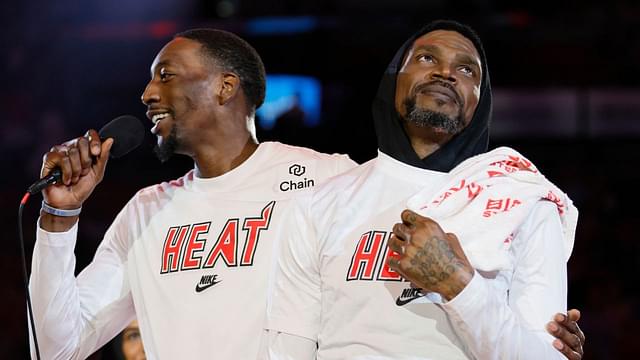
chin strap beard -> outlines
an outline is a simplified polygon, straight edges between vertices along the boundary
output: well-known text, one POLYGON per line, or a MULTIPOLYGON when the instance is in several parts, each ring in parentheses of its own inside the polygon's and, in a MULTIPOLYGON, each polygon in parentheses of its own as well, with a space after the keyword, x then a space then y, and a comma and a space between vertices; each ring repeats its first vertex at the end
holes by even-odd
POLYGON ((174 126, 171 131, 168 137, 160 144, 155 146, 153 150, 157 157, 163 163, 167 161, 172 157, 175 152, 178 145, 177 134, 175 126, 174 126))
POLYGON ((441 112, 420 108, 416 104, 416 96, 405 99, 404 104, 406 116, 405 117, 399 116, 406 121, 418 127, 429 127, 438 129, 447 134, 454 135, 458 133, 464 129, 464 118, 461 108, 456 117, 451 117, 441 112))

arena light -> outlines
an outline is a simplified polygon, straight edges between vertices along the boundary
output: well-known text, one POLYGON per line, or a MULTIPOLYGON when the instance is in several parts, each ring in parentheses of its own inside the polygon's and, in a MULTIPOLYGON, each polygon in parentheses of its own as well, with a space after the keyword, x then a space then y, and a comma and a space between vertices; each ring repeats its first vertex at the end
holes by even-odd
POLYGON ((320 81, 314 77, 297 75, 281 74, 275 74, 271 75, 267 75, 267 90, 264 104, 257 111, 258 120, 260 125, 263 129, 271 129, 275 125, 278 118, 284 115, 288 112, 297 111, 302 113, 299 115, 303 117, 305 126, 310 127, 316 126, 320 122, 321 105, 321 94, 322 90, 320 81))

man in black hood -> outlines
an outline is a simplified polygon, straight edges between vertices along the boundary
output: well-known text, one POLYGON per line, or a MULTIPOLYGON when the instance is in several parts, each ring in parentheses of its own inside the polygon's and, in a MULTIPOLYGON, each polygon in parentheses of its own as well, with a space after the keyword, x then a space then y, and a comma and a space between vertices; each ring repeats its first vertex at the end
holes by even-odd
MULTIPOLYGON (((270 354, 273 358, 320 359, 441 359, 496 358, 548 359, 564 357, 551 346, 552 337, 545 333, 545 323, 555 313, 566 309, 566 261, 572 249, 577 212, 566 195, 546 180, 530 162, 512 149, 500 148, 486 154, 491 110, 491 90, 485 54, 479 39, 471 29, 455 22, 439 21, 426 26, 403 45, 385 72, 373 108, 379 148, 378 157, 333 179, 297 202, 297 208, 291 215, 274 276, 272 301, 269 307, 270 354), (401 213, 402 223, 394 224, 401 213)), ((568 356, 581 356, 582 332, 567 325, 580 341, 564 352, 568 356)), ((565 345, 572 339, 561 337, 565 345)))
POLYGON ((416 167, 444 172, 448 172, 465 159, 487 151, 492 110, 492 97, 490 80, 485 53, 482 44, 476 34, 468 27, 452 21, 436 21, 427 25, 406 41, 396 54, 383 75, 373 106, 373 116, 380 151, 404 163, 416 167), (455 37, 462 37, 461 46, 466 47, 465 52, 473 57, 464 58, 462 63, 458 64, 459 73, 441 72, 436 68, 427 69, 427 65, 435 61, 433 55, 420 53, 436 49, 431 45, 424 45, 419 41, 424 35, 435 31, 450 35, 439 40, 442 44, 446 44, 455 37), (435 143, 429 154, 422 150, 422 145, 414 141, 420 138, 425 138, 429 141, 435 143), (429 109, 421 111, 419 99, 422 94, 432 99, 424 100, 429 109), (410 80, 409 72, 417 73, 419 78, 410 80), (414 87, 407 89, 412 80, 416 82, 414 87), (431 70, 428 74, 423 70, 431 70), (420 57, 413 59, 408 56, 420 57))

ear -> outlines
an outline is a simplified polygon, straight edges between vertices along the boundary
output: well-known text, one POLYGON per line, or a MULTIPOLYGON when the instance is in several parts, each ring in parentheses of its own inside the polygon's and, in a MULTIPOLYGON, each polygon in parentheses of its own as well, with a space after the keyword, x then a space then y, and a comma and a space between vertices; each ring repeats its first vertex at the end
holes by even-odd
POLYGON ((218 96, 218 101, 220 105, 224 105, 237 95, 240 89, 240 79, 236 74, 227 72, 223 72, 221 75, 221 85, 219 89, 218 96))

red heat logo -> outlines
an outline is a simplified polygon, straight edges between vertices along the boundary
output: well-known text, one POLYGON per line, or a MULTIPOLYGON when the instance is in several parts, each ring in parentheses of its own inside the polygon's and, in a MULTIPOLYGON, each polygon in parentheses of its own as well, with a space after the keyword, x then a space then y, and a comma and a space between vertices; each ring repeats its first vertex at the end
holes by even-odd
POLYGON ((242 224, 242 229, 246 234, 241 256, 238 258, 238 250, 240 219, 236 218, 228 219, 221 231, 213 247, 205 258, 202 257, 211 223, 207 222, 170 227, 164 241, 160 273, 162 274, 186 270, 206 268, 213 268, 221 258, 227 267, 246 266, 252 266, 261 231, 268 229, 275 202, 271 201, 262 210, 260 216, 245 218, 242 224))
POLYGON ((346 279, 347 281, 358 280, 399 281, 403 281, 403 278, 396 272, 390 269, 388 265, 388 261, 389 257, 399 255, 387 247, 387 242, 390 232, 382 231, 370 231, 361 235, 353 255, 346 279))

